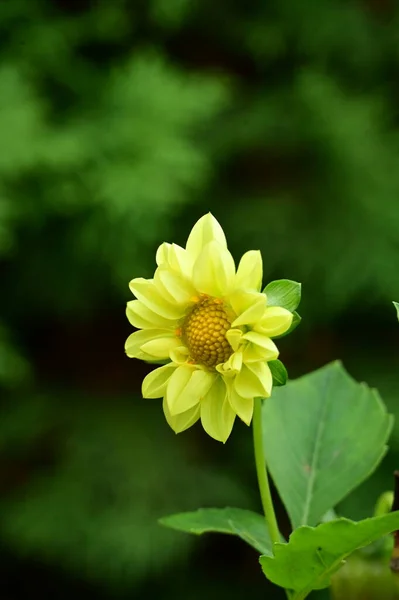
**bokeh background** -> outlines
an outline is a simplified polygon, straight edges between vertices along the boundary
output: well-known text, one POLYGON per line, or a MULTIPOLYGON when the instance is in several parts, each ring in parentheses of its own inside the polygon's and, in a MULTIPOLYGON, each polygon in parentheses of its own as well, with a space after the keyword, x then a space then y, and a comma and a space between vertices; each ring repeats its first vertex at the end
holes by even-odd
MULTIPOLYGON (((0 316, 0 595, 3 600, 21 600, 36 592, 43 599, 128 599, 148 597, 196 599, 281 597, 262 578, 255 553, 241 542, 221 536, 197 538, 163 529, 156 520, 163 515, 200 506, 237 506, 260 510, 251 458, 251 431, 239 423, 226 446, 213 442, 197 427, 177 437, 168 429, 158 400, 142 401, 139 384, 149 367, 124 357, 123 344, 131 330, 124 314, 129 279, 153 274, 155 249, 164 240, 183 243, 197 218, 209 210, 222 222, 235 258, 251 247, 263 251, 265 279, 288 278, 303 282, 302 327, 281 342, 282 357, 293 378, 340 357, 352 375, 378 388, 393 414, 399 414, 399 327, 391 301, 399 298, 399 8, 395 0, 133 0, 3 0, 0 4, 0 316)), ((368 516, 379 493, 392 485, 392 470, 399 465, 399 428, 395 426, 388 456, 371 480, 339 506, 340 513, 356 518, 368 516)), ((278 508, 287 533, 288 527, 282 507, 278 508)))

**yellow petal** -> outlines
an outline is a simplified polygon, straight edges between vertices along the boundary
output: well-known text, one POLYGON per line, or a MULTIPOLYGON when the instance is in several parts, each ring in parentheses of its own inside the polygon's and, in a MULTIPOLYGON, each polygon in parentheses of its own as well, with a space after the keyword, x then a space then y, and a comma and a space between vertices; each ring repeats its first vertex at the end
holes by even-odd
POLYGON ((169 410, 172 415, 173 412, 173 404, 189 381, 194 370, 192 367, 185 365, 181 365, 174 371, 173 375, 169 381, 165 397, 169 410))
POLYGON ((173 306, 177 305, 181 305, 175 301, 174 297, 170 294, 168 289, 164 286, 160 280, 159 274, 160 268, 158 268, 155 272, 153 280, 154 282, 157 293, 167 302, 171 305, 173 306))
POLYGON ((241 290, 237 289, 230 294, 230 298, 231 305, 237 316, 241 315, 244 312, 249 308, 255 304, 264 303, 266 309, 266 298, 265 294, 257 292, 245 290, 241 290))
POLYGON ((150 355, 147 354, 141 350, 139 350, 134 356, 134 357, 129 356, 129 354, 126 355, 130 357, 130 358, 134 358, 145 361, 149 362, 154 361, 154 357, 150 355))
POLYGON ((154 281, 157 287, 166 297, 170 297, 172 303, 187 305, 192 297, 195 296, 196 291, 191 282, 178 273, 163 267, 159 267, 156 271, 154 277, 154 281))
POLYGON ((262 259, 260 251, 248 251, 242 256, 237 270, 236 279, 236 287, 240 289, 253 290, 259 292, 261 288, 263 271, 262 263, 262 259))
POLYGON ((258 302, 251 306, 238 317, 233 321, 232 326, 237 327, 245 325, 249 325, 256 324, 264 313, 265 307, 264 303, 261 301, 256 301, 258 302))
POLYGON ((192 408, 180 414, 172 416, 169 411, 167 403, 165 399, 163 401, 163 409, 165 417, 169 425, 176 434, 181 432, 187 429, 193 425, 197 422, 200 416, 200 405, 198 404, 192 408))
POLYGON ((187 250, 176 244, 172 244, 169 253, 169 261, 170 267, 176 271, 178 271, 187 277, 191 276, 192 269, 194 262, 192 257, 187 250))
POLYGON ((180 345, 177 347, 171 350, 170 355, 171 360, 178 365, 186 363, 189 357, 189 353, 188 348, 182 345, 182 341, 180 339, 180 345))
POLYGON ((264 396, 267 397, 271 396, 273 381, 272 374, 269 367, 268 362, 263 362, 253 363, 249 364, 248 367, 259 380, 262 384, 264 391, 264 396))
POLYGON ((289 329, 292 323, 293 316, 291 312, 284 308, 280 307, 267 307, 265 312, 260 322, 256 324, 255 330, 271 337, 281 335, 289 329))
POLYGON ((146 343, 141 346, 141 350, 157 359, 166 359, 170 357, 171 351, 180 346, 181 342, 179 338, 173 337, 163 337, 161 338, 153 339, 146 343))
POLYGON ((209 213, 199 219, 191 231, 187 241, 186 248, 187 251, 191 256, 194 261, 209 242, 214 241, 221 245, 223 247, 227 249, 227 242, 222 228, 216 219, 209 213))
POLYGON ((205 370, 198 369, 193 372, 190 380, 176 401, 174 406, 174 410, 177 414, 181 414, 180 405, 186 407, 186 408, 194 406, 200 402, 207 393, 213 384, 218 375, 205 370))
POLYGON ((172 304, 162 297, 153 280, 149 280, 142 278, 136 278, 130 282, 129 286, 133 294, 148 308, 154 312, 167 319, 178 319, 182 317, 184 313, 184 307, 176 304, 172 304))
POLYGON ((178 368, 185 370, 184 374, 180 373, 176 375, 173 380, 171 378, 166 391, 166 399, 169 411, 171 415, 176 415, 186 411, 199 403, 203 397, 208 391, 217 377, 216 374, 201 369, 195 370, 187 366, 178 368), (187 373, 190 374, 187 380, 187 373))
POLYGON ((204 430, 213 438, 224 443, 228 438, 232 430, 236 414, 232 409, 228 400, 226 386, 222 377, 218 377, 206 395, 202 400, 200 404, 201 410, 201 420, 204 430))
POLYGON ((255 362, 243 366, 240 372, 236 377, 234 382, 235 388, 238 394, 243 397, 249 397, 253 398, 258 397, 270 397, 272 386, 272 376, 269 368, 266 362, 255 362))
POLYGON ((254 398, 245 398, 239 395, 236 391, 233 385, 229 385, 228 390, 228 398, 230 405, 233 410, 242 421, 249 426, 251 422, 253 414, 254 402, 254 398))
POLYGON ((260 347, 263 351, 260 357, 268 361, 277 359, 279 354, 278 348, 275 344, 269 337, 254 331, 250 331, 243 335, 243 339, 244 339, 260 347))
MULTIPOLYGON (((193 365, 185 363, 185 364, 178 366, 168 383, 165 396, 169 411, 172 416, 186 411, 194 405, 198 403, 199 399, 189 394, 184 393, 196 369, 193 365)), ((192 386, 191 384, 187 389, 191 390, 192 386)))
POLYGON ((127 302, 126 313, 128 319, 131 324, 138 329, 161 328, 165 329, 169 328, 174 330, 176 327, 176 321, 167 319, 150 310, 143 303, 138 300, 132 300, 127 302))
POLYGON ((238 373, 241 369, 243 361, 243 355, 242 351, 237 351, 232 354, 226 362, 216 367, 217 371, 223 374, 232 374, 238 373))
MULTIPOLYGON (((138 354, 142 351, 142 346, 148 342, 155 339, 162 338, 167 338, 174 337, 170 331, 162 329, 152 329, 150 330, 142 330, 132 333, 127 339, 125 343, 125 351, 128 357, 132 357, 139 358, 138 354)), ((143 352, 147 354, 144 350, 143 352)))
POLYGON ((234 261, 229 251, 214 241, 209 243, 205 246, 195 262, 193 269, 193 282, 196 289, 202 293, 218 297, 227 295, 231 289, 234 283, 235 271, 234 261))
POLYGON ((266 299, 264 294, 245 291, 236 291, 231 294, 229 298, 230 303, 237 317, 233 322, 231 327, 236 327, 244 325, 249 325, 257 323, 263 316, 266 309, 266 299))
POLYGON ((158 249, 156 255, 156 261, 159 267, 160 266, 166 267, 185 277, 190 279, 193 265, 193 260, 190 254, 182 247, 176 244, 163 243, 158 249))
POLYGON ((247 364, 261 361, 274 360, 274 358, 270 359, 270 353, 268 349, 264 349, 260 346, 250 343, 243 349, 243 360, 245 364, 247 364))
POLYGON ((169 265, 169 253, 171 245, 170 243, 164 242, 158 248, 156 252, 156 262, 158 266, 169 265))
POLYGON ((241 342, 242 337, 243 333, 240 329, 231 329, 226 332, 226 338, 233 349, 235 351, 237 350, 241 342))
POLYGON ((176 367, 172 362, 170 364, 157 368, 148 374, 144 379, 142 383, 142 394, 143 398, 159 398, 164 396, 167 384, 167 383, 176 367))

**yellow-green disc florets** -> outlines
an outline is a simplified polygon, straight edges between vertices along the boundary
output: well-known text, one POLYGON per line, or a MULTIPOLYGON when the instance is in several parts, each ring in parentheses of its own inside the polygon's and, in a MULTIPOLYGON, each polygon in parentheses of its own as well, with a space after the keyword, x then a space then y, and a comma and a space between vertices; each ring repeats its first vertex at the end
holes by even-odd
POLYGON ((213 370, 218 364, 226 362, 233 352, 233 350, 226 338, 226 332, 231 328, 231 321, 222 300, 210 297, 205 297, 197 302, 185 319, 182 328, 182 337, 189 351, 192 360, 213 370))

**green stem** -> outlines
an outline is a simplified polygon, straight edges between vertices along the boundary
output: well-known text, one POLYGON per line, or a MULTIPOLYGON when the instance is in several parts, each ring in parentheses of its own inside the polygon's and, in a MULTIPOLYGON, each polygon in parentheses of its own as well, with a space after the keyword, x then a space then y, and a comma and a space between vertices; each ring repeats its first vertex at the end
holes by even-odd
POLYGON ((269 484, 267 472, 267 467, 263 449, 262 424, 262 417, 261 413, 262 407, 262 399, 256 398, 254 402, 253 429, 254 451, 257 476, 261 499, 264 513, 272 545, 281 541, 269 484))
MULTIPOLYGON (((280 532, 278 526, 272 498, 270 491, 269 479, 267 475, 267 467, 265 454, 263 450, 262 421, 262 398, 255 398, 252 428, 254 439, 254 447, 256 471, 264 516, 265 514, 266 523, 272 543, 272 550, 274 555, 274 544, 281 542, 280 532)), ((288 600, 293 599, 290 590, 284 590, 288 600)))
MULTIPOLYGON (((268 477, 266 460, 263 449, 262 422, 262 398, 257 398, 254 402, 253 429, 254 452, 256 469, 258 482, 263 510, 272 545, 273 552, 274 554, 274 544, 281 541, 279 530, 272 499, 268 477)), ((287 598, 289 600, 292 598, 290 590, 285 590, 287 598)))

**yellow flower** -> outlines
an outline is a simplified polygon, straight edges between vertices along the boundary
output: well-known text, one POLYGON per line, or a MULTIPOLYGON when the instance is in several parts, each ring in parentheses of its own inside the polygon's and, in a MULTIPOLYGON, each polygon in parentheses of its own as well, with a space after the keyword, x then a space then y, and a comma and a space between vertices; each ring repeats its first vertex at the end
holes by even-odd
POLYGON ((255 397, 269 397, 272 390, 272 375, 267 362, 277 359, 279 352, 271 338, 283 334, 290 328, 293 316, 291 312, 282 307, 268 306, 266 294, 260 292, 262 281, 262 259, 259 251, 250 251, 244 254, 236 270, 233 258, 228 250, 224 233, 219 223, 211 214, 206 214, 196 223, 189 235, 185 249, 175 244, 163 243, 156 253, 157 268, 152 279, 135 278, 130 283, 130 288, 137 299, 127 303, 127 316, 131 324, 140 330, 130 335, 125 344, 126 355, 148 361, 169 361, 146 376, 142 385, 142 393, 145 398, 163 398, 163 409, 167 422, 176 433, 182 432, 201 419, 203 428, 214 439, 225 442, 230 435, 236 415, 249 426, 251 422, 255 397))

